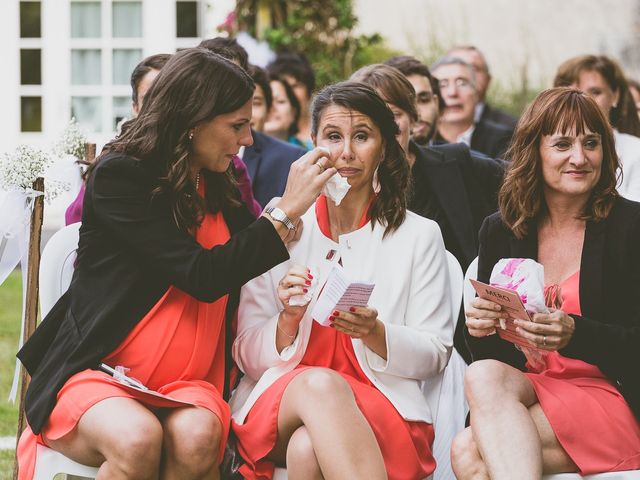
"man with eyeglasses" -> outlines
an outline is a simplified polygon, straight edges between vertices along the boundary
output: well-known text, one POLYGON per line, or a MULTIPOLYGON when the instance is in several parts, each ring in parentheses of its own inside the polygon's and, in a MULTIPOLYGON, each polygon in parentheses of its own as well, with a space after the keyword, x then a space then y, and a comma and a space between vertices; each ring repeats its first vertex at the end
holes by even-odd
POLYGON ((487 63, 483 54, 477 47, 469 45, 467 46, 464 45, 453 47, 446 55, 460 58, 471 65, 474 69, 479 99, 475 111, 475 117, 476 123, 488 120, 511 129, 515 128, 517 122, 517 118, 503 111, 493 107, 486 102, 486 96, 492 77, 487 63))
POLYGON ((509 144, 513 130, 490 121, 475 122, 475 111, 479 98, 474 71, 472 66, 458 57, 446 56, 437 61, 431 68, 432 74, 437 78, 441 96, 445 102, 445 106, 439 120, 436 141, 448 143, 465 143, 472 149, 485 154, 493 158, 502 158, 509 144))
MULTIPOLYGON (((387 60, 385 64, 396 68, 414 87, 418 121, 430 126, 423 130, 418 130, 413 126, 409 150, 415 158, 411 171, 412 177, 412 189, 408 207, 413 212, 437 222, 443 232, 445 247, 454 254, 464 271, 478 254, 478 232, 484 218, 497 209, 497 193, 502 183, 504 162, 490 158, 476 151, 472 151, 464 143, 436 144, 430 142, 436 131, 439 112, 444 110, 445 105, 440 95, 437 81, 424 63, 410 56, 398 56, 387 60)), ((464 316, 461 310, 454 338, 454 346, 468 364, 471 360, 463 336, 464 316)), ((391 90, 397 82, 387 80, 387 89, 391 90)), ((386 73, 387 78, 392 74, 386 73)))

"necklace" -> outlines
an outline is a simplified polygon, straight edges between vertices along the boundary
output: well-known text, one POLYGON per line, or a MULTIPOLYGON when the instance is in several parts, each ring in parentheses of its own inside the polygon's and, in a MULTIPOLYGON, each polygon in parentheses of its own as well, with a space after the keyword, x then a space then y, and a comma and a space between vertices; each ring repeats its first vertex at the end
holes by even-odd
POLYGON ((200 175, 199 171, 196 176, 196 180, 195 185, 197 193, 199 190, 200 175))

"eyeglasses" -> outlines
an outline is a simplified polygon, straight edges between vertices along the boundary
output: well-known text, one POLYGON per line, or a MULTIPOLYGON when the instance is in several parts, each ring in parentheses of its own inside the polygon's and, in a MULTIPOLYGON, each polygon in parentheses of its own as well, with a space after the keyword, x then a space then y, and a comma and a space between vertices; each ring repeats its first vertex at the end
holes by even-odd
POLYGON ((473 88, 472 84, 468 79, 464 78, 456 78, 452 80, 446 79, 442 79, 438 81, 438 86, 439 84, 440 89, 447 89, 451 85, 455 86, 455 88, 460 89, 466 89, 473 88))

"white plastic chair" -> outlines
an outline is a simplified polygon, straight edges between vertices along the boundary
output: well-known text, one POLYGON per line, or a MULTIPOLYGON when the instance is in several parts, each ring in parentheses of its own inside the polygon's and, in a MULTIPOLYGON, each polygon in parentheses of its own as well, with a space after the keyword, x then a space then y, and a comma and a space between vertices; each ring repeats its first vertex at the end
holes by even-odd
POLYGON ((74 223, 59 230, 51 237, 45 246, 41 258, 39 278, 39 293, 41 313, 42 317, 46 316, 56 302, 69 287, 73 273, 79 234, 80 223, 74 223))
MULTIPOLYGON (((448 363, 444 370, 437 394, 438 398, 437 404, 434 410, 434 424, 435 438, 432 452, 436 462, 436 469, 433 475, 433 480, 455 480, 451 465, 450 454, 451 445, 455 435, 464 429, 468 406, 465 399, 463 382, 466 363, 454 347, 448 363)), ((450 281, 450 297, 452 311, 455 319, 460 308, 463 295, 463 272, 459 263, 453 254, 447 251, 448 266, 450 281)), ((427 396, 427 389, 433 387, 432 382, 425 382, 423 390, 427 396)))
POLYGON ((471 302, 476 295, 475 289, 474 289, 469 280, 472 279, 477 280, 478 258, 477 256, 471 263, 467 269, 464 276, 464 288, 463 303, 465 310, 470 306, 471 302))
MULTIPOLYGON (((584 477, 576 473, 570 473, 550 475, 543 476, 543 480, 640 480, 640 470, 635 471, 628 471, 603 473, 585 476, 584 477)), ((475 289, 468 280, 477 278, 478 260, 477 256, 469 266, 465 274, 464 281, 464 304, 466 309, 476 295, 475 289)))
MULTIPOLYGON (((59 298, 68 289, 73 273, 79 234, 80 222, 65 227, 54 234, 47 243, 42 254, 40 267, 39 292, 42 318, 48 313, 59 298)), ((57 474, 65 474, 94 479, 97 477, 98 468, 82 465, 43 445, 37 445, 36 462, 33 480, 52 480, 57 474)))

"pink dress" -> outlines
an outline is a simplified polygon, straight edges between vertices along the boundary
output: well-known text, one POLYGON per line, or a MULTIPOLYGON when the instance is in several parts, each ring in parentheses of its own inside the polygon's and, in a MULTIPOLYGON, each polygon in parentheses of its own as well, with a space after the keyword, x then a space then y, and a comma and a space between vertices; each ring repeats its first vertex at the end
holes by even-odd
MULTIPOLYGON (((527 365, 530 373, 526 373, 535 390, 541 406, 559 442, 576 465, 581 475, 588 475, 597 473, 640 469, 640 425, 624 398, 597 366, 575 359, 567 358, 556 352, 552 352, 544 357, 545 367, 536 370, 527 365)), ((560 299, 549 298, 560 302, 563 312, 580 315, 579 287, 580 271, 560 283, 558 290, 555 285, 544 288, 551 296, 560 292, 560 299)))
MULTIPOLYGON (((414 480, 424 478, 435 470, 435 462, 431 450, 434 438, 433 426, 427 423, 406 421, 397 411, 393 405, 369 380, 359 365, 349 336, 330 328, 321 326, 314 321, 306 352, 299 365, 292 371, 282 376, 263 393, 253 406, 243 424, 231 423, 238 440, 238 449, 245 462, 240 471, 245 479, 263 480, 272 478, 275 466, 267 457, 276 444, 278 411, 281 398, 290 381, 297 375, 308 368, 319 367, 329 368, 339 373, 349 384, 354 394, 357 404, 370 425, 381 449, 389 480, 414 480)), ((316 204, 316 211, 320 230, 329 237, 330 231, 325 197, 321 195, 316 204)), ((365 212, 360 226, 364 225, 368 219, 365 212)))
MULTIPOLYGON (((102 360, 111 367, 124 366, 130 369, 127 375, 138 380, 158 394, 149 393, 124 386, 106 373, 90 369, 79 372, 67 381, 57 395, 57 402, 41 435, 35 436, 28 427, 21 437, 18 448, 19 480, 32 479, 36 458, 36 444, 45 444, 43 437, 54 440, 61 438, 73 430, 84 413, 98 402, 111 397, 133 398, 153 411, 163 408, 176 408, 188 406, 197 406, 208 410, 218 417, 222 425, 223 433, 218 458, 221 462, 230 426, 230 408, 222 397, 225 373, 225 314, 228 296, 223 297, 212 303, 201 302, 171 285, 164 295, 136 326, 116 350, 102 360)), ((206 249, 229 241, 230 234, 222 214, 206 214, 196 233, 196 240, 206 249)))

